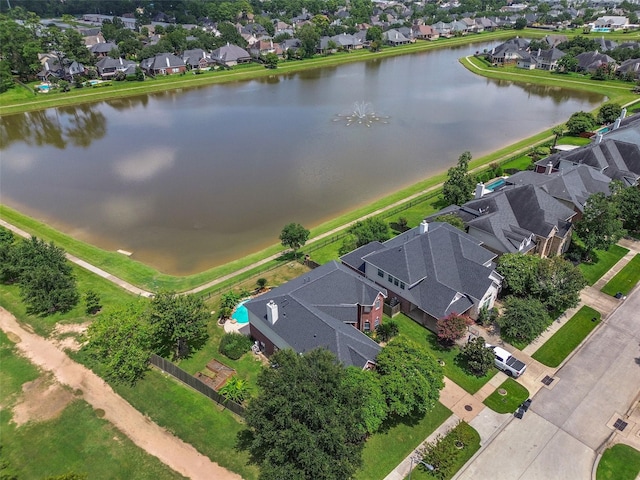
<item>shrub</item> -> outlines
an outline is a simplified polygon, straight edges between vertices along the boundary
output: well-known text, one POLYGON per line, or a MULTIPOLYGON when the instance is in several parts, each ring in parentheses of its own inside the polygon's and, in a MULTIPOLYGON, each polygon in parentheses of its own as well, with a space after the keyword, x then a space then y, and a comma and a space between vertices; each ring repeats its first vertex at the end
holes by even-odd
POLYGON ((463 448, 470 445, 474 441, 473 430, 466 422, 461 421, 444 436, 438 436, 434 442, 428 443, 421 453, 422 461, 434 467, 434 470, 429 473, 434 477, 440 479, 451 478, 457 465, 458 460, 462 453, 462 449, 458 446, 462 444, 463 448))
POLYGON ((386 342, 399 333, 399 329, 397 324, 394 320, 390 320, 377 326, 375 330, 376 332, 376 337, 381 341, 386 342))
POLYGON ((236 360, 246 353, 250 351, 253 344, 252 338, 236 333, 225 333, 220 341, 219 352, 231 359, 236 360))
POLYGON ((86 313, 92 315, 98 312, 102 307, 98 293, 92 290, 88 290, 85 294, 85 299, 86 313))
POLYGON ((537 337, 547 328, 549 321, 546 308, 539 300, 531 298, 519 298, 511 296, 505 299, 505 313, 498 321, 503 337, 508 340, 514 340, 529 343, 537 337))
POLYGON ((453 313, 448 316, 437 321, 437 334, 440 341, 444 344, 450 346, 465 335, 467 328, 472 322, 470 318, 456 313, 453 313))

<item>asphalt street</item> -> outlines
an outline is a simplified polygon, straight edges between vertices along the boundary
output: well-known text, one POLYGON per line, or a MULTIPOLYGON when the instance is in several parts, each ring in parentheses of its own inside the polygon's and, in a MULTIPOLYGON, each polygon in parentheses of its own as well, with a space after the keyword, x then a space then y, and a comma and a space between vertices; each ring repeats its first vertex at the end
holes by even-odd
POLYGON ((465 480, 478 479, 509 480, 590 479, 597 453, 613 433, 612 423, 629 409, 640 391, 640 289, 636 288, 617 310, 608 317, 591 338, 556 374, 550 388, 544 387, 535 396, 531 407, 522 420, 514 418, 494 439, 456 478, 465 480))

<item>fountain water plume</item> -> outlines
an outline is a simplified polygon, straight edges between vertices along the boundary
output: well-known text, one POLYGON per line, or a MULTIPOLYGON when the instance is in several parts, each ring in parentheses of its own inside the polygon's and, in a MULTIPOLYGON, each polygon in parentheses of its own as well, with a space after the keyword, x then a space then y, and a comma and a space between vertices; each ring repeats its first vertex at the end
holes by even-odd
POLYGON ((336 122, 342 121, 348 126, 355 124, 363 125, 370 128, 375 123, 381 123, 385 124, 388 123, 389 116, 379 116, 373 109, 371 103, 362 101, 360 102, 355 102, 351 113, 345 115, 337 114, 333 121, 336 122))

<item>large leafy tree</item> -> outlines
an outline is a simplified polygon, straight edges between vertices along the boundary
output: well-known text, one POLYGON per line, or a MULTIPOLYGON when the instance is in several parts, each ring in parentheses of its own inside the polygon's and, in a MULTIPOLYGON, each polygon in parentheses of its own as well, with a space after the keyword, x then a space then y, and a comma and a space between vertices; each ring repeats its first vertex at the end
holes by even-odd
POLYGON ((584 244, 588 255, 591 255, 594 249, 606 250, 626 234, 620 216, 619 211, 615 202, 605 196, 601 191, 590 196, 587 201, 584 210, 582 218, 576 223, 575 228, 576 233, 584 244))
POLYGON ((632 232, 640 231, 640 189, 636 187, 624 187, 621 182, 616 181, 612 183, 612 189, 613 201, 617 207, 624 229, 632 232))
POLYGON ((391 232, 388 224, 379 218, 371 217, 353 224, 348 230, 348 235, 343 246, 348 246, 348 251, 365 245, 375 241, 383 242, 387 240, 391 237, 391 232))
POLYGON ((387 407, 377 374, 373 371, 360 369, 355 367, 347 367, 343 381, 343 387, 349 391, 346 394, 360 399, 361 407, 358 411, 360 417, 358 420, 358 427, 363 435, 369 435, 375 433, 381 426, 387 415, 387 407))
POLYGON ((303 57, 308 59, 314 55, 319 44, 320 36, 317 29, 314 25, 310 24, 304 24, 298 31, 296 36, 300 40, 301 44, 300 50, 303 57))
POLYGON ((445 201, 449 204, 461 205, 470 200, 472 197, 475 186, 474 179, 468 174, 469 163, 472 158, 470 152, 466 151, 459 157, 457 165, 449 169, 447 173, 447 179, 443 185, 443 193, 445 201))
POLYGON ((21 80, 27 80, 35 74, 41 66, 38 60, 37 54, 41 52, 41 41, 37 35, 35 25, 39 24, 39 20, 36 16, 31 16, 26 19, 24 25, 19 24, 9 17, 0 14, 0 57, 9 67, 9 71, 13 70, 17 73, 21 80))
POLYGON ((518 253, 508 253, 501 256, 498 261, 497 271, 503 276, 503 280, 502 285, 506 292, 511 293, 517 296, 523 296, 528 294, 535 279, 540 258, 533 255, 525 255, 518 253))
POLYGON ((70 263, 66 259, 64 250, 51 243, 47 243, 35 237, 22 241, 14 247, 9 258, 12 263, 8 267, 15 279, 20 285, 20 292, 22 299, 27 305, 27 312, 34 314, 50 314, 56 312, 66 312, 75 306, 79 299, 75 280, 70 263))
POLYGON ((112 381, 133 384, 142 377, 148 368, 149 359, 152 352, 152 329, 147 320, 145 312, 148 305, 143 301, 137 302, 101 315, 87 329, 88 343, 82 348, 89 356, 100 363, 104 369, 106 378, 112 381))
POLYGON ((402 417, 417 413, 424 414, 434 406, 439 397, 439 392, 444 386, 442 369, 433 356, 426 348, 410 340, 402 338, 395 338, 384 347, 377 357, 377 371, 380 376, 381 387, 389 408, 389 413, 402 417))
POLYGON ((621 116, 622 107, 616 103, 610 102, 602 105, 598 111, 597 121, 602 124, 611 123, 621 116))
POLYGON ((151 302, 149 313, 149 321, 154 333, 154 348, 156 353, 164 357, 173 356, 174 359, 184 358, 188 356, 192 350, 196 350, 202 347, 208 338, 207 327, 211 315, 202 298, 194 294, 178 295, 172 292, 160 292, 151 302))
POLYGON ((262 370, 257 381, 260 393, 249 403, 245 419, 250 430, 248 449, 260 466, 260 480, 293 479, 350 479, 361 464, 361 453, 364 440, 361 409, 362 405, 361 398, 353 395, 353 390, 345 379, 347 373, 330 351, 317 349, 302 355, 288 349, 276 352, 271 358, 271 365, 262 370))
POLYGON ((445 346, 453 346, 457 340, 461 339, 465 334, 467 330, 467 326, 471 324, 471 319, 467 316, 458 314, 454 312, 446 317, 442 318, 437 321, 437 332, 438 338, 445 346))
POLYGON ((571 135, 578 135, 581 133, 593 130, 597 125, 596 119, 594 117, 591 113, 581 111, 575 113, 571 115, 570 119, 566 123, 567 129, 571 135))
POLYGON ((306 229, 299 223, 288 223, 282 230, 279 238, 283 246, 289 247, 294 251, 294 257, 297 253, 297 250, 304 246, 310 235, 310 231, 306 229))
POLYGON ((529 343, 539 336, 547 327, 549 321, 546 308, 540 301, 534 298, 521 298, 510 296, 506 298, 504 303, 505 307, 504 313, 498 320, 501 335, 508 340, 514 340, 529 343))
POLYGON ((477 337, 461 348, 461 356, 466 362, 468 369, 475 375, 480 377, 486 375, 489 370, 494 364, 494 352, 486 346, 485 339, 482 337, 477 337))
POLYGON ((587 284, 587 283, 580 269, 561 257, 555 257, 542 259, 538 265, 536 282, 532 285, 532 295, 540 300, 550 312, 561 312, 567 309, 577 306, 580 300, 580 292, 587 284))

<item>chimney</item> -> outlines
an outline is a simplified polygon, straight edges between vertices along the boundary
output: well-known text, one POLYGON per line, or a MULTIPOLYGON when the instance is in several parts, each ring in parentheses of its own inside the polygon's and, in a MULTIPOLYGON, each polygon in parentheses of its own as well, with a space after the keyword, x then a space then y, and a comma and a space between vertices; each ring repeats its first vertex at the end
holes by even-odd
POLYGON ((545 169, 545 174, 548 175, 552 173, 553 167, 553 163, 550 161, 549 161, 546 166, 545 169))
POLYGON ((615 130, 619 128, 621 123, 621 118, 617 118, 615 121, 613 126, 612 129, 615 130))
POLYGON ((478 199, 482 198, 485 193, 487 193, 487 191, 485 188, 484 184, 482 182, 478 182, 476 186, 474 198, 478 199))
POLYGON ((274 325, 277 322, 278 318, 278 307, 276 303, 272 300, 271 300, 266 304, 267 310, 267 319, 270 325, 274 325))
POLYGON ((420 223, 419 228, 419 233, 421 234, 425 234, 428 232, 429 226, 428 222, 425 220, 424 220, 420 223))
POLYGON ((603 137, 602 133, 597 133, 595 137, 595 144, 600 144, 603 138, 603 137))
POLYGON ((624 119, 626 116, 627 110, 626 108, 622 108, 621 113, 619 118, 622 119, 624 119))

